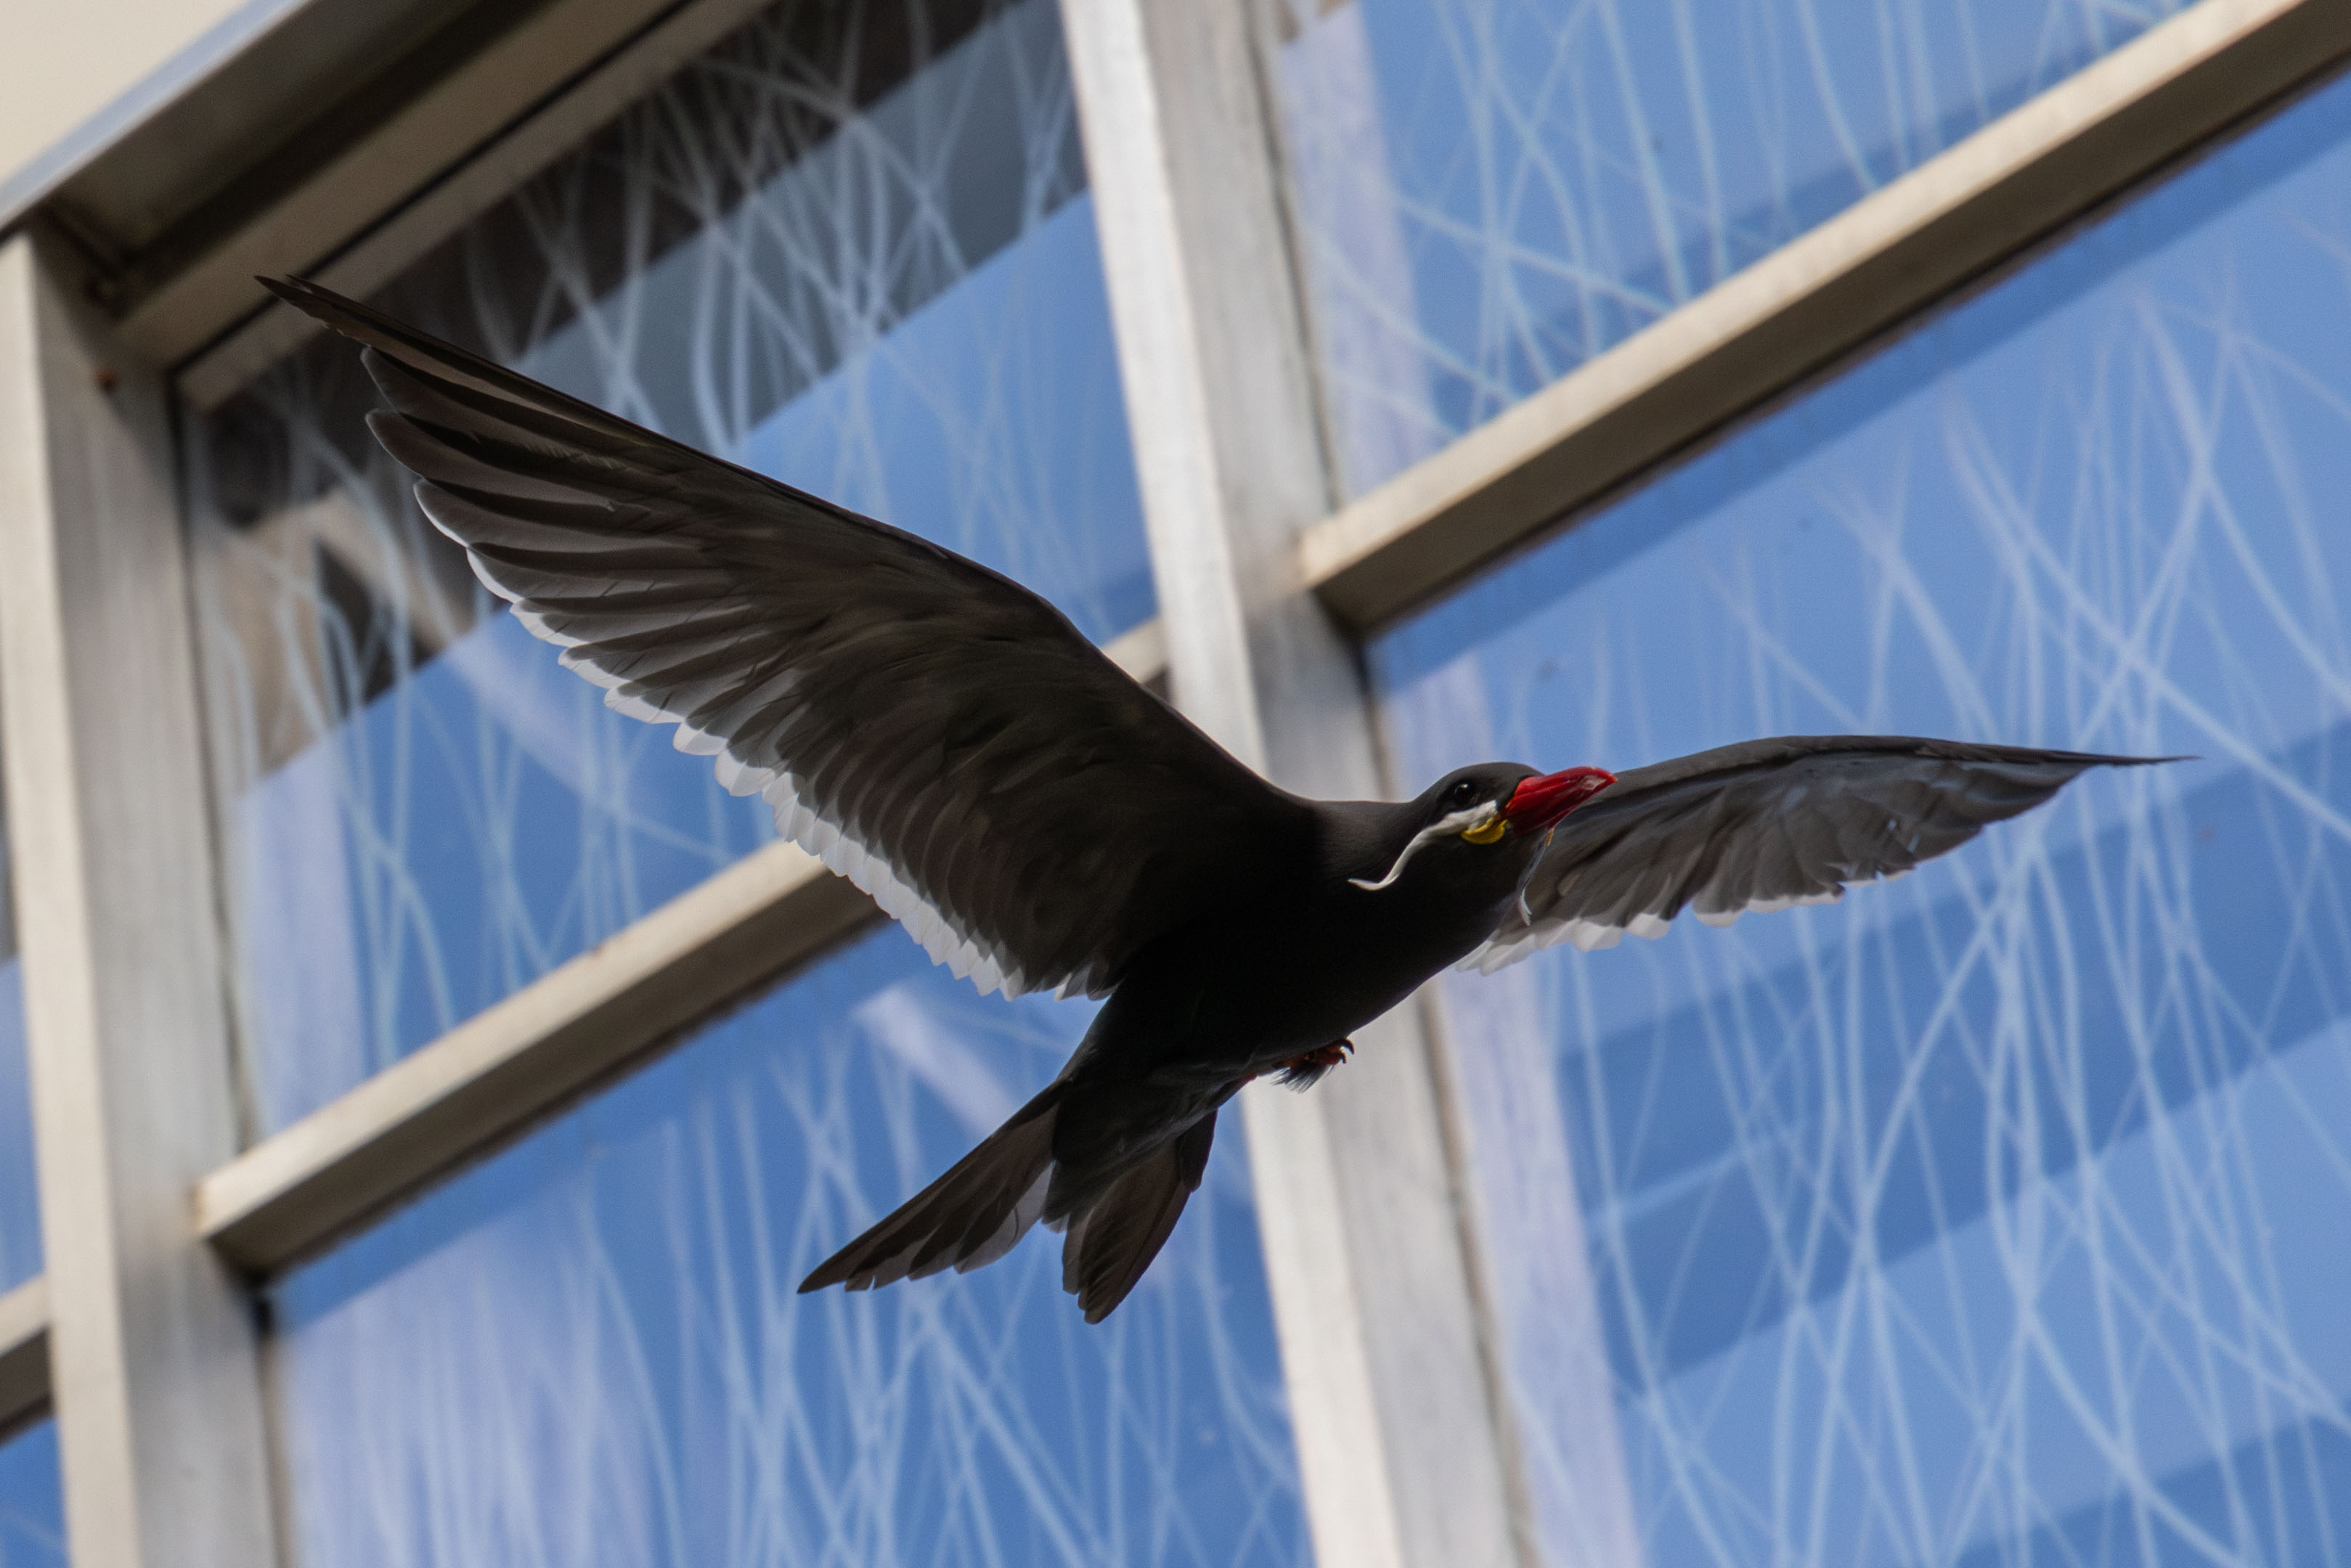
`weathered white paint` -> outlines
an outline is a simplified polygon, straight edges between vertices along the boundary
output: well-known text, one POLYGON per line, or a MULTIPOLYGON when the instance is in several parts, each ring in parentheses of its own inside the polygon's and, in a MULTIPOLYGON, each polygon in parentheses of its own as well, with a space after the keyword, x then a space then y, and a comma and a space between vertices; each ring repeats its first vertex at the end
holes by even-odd
POLYGON ((274 1561, 254 1315, 239 1282, 189 1226, 188 1191, 236 1150, 217 911, 214 899, 186 587, 161 386, 62 290, 30 237, 0 246, 0 722, 12 819, 30 1080, 52 1324, 49 1337, 71 1557, 80 1568, 247 1568, 274 1561))

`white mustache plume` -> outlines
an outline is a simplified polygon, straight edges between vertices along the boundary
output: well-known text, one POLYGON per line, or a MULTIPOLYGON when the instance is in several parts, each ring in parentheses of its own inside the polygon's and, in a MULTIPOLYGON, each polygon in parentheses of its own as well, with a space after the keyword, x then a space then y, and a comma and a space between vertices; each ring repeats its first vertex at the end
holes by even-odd
POLYGON ((1350 884, 1367 891, 1379 891, 1394 884, 1399 878, 1407 862, 1425 845, 1446 836, 1472 831, 1489 825, 1501 812, 1498 803, 1489 801, 1446 816, 1417 832, 1405 847, 1384 877, 1374 881, 1349 878, 1350 884))

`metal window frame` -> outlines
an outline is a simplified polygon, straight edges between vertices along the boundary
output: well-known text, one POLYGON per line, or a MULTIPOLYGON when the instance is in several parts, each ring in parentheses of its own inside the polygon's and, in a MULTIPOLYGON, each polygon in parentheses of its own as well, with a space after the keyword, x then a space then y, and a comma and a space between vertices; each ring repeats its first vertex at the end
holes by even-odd
MULTIPOLYGON (((695 1019, 878 916, 788 849, 767 851, 697 888, 280 1135, 185 1166, 217 1122, 161 1160, 142 1146, 156 1117, 226 1096, 225 1015, 200 972, 217 958, 215 868, 199 814, 151 780, 197 778, 183 612, 117 643, 73 630, 85 611, 183 572, 158 421, 163 368, 182 371, 183 394, 212 402, 287 346, 266 327, 193 360, 248 304, 217 267, 151 295, 131 322, 104 322, 74 299, 78 259, 20 234, 0 252, 0 532, 54 563, 99 533, 105 546, 0 597, 0 714, 19 841, 18 874, 65 929, 25 941, 49 1274, 0 1298, 0 1427, 57 1412, 76 1561, 85 1568, 268 1562, 266 1437, 247 1300, 235 1278, 277 1271, 674 1040, 695 1019), (154 964, 155 910, 126 904, 119 856, 88 830, 110 779, 89 768, 129 754, 136 716, 166 737, 138 736, 153 819, 134 846, 159 858, 180 912, 154 964), (74 701, 135 669, 165 672, 116 714, 74 701), (146 1084, 100 1071, 136 1043, 146 1084), (105 987, 145 1008, 135 1027, 105 987)), ((1381 765, 1354 642, 1650 475, 2338 68, 2351 47, 2345 0, 2203 0, 1376 489, 1337 509, 1314 428, 1312 371, 1283 231, 1253 0, 1062 0, 1164 613, 1112 649, 1138 677, 1168 673, 1178 702, 1239 754, 1299 787, 1377 789, 1381 765)), ((1361 1060, 1311 1098, 1249 1096, 1245 1109, 1315 1543, 1328 1563, 1535 1561, 1485 1305, 1441 1017, 1403 1008, 1361 1060)), ((659 22, 527 120, 546 75, 483 73, 452 86, 473 130, 506 128, 445 165, 460 140, 393 130, 329 190, 305 185, 255 220, 234 270, 330 265, 327 277, 363 288, 537 167, 607 107, 646 89, 753 0, 706 0, 663 13, 601 3, 608 28, 638 15, 659 22)))
POLYGON ((266 1563, 275 1558, 256 1316, 239 1281, 187 1226, 188 1190, 236 1149, 220 936, 195 707, 197 685, 165 388, 63 277, 54 249, 24 233, 0 246, 0 702, 18 907, 29 913, 20 948, 45 1270, 46 1344, 72 1552, 82 1565, 266 1563))

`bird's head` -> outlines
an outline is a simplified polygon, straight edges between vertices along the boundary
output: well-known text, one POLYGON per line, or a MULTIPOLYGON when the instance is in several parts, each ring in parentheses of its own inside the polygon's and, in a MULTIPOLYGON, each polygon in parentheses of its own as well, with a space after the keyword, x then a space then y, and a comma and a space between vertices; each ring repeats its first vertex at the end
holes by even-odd
POLYGON ((1583 767, 1544 775, 1520 764, 1488 763, 1459 769, 1445 777, 1398 813, 1410 830, 1382 877, 1349 879, 1354 886, 1374 892, 1395 884, 1416 855, 1440 849, 1449 862, 1469 854, 1473 864, 1491 855, 1515 875, 1558 821, 1617 780, 1603 768, 1583 767))

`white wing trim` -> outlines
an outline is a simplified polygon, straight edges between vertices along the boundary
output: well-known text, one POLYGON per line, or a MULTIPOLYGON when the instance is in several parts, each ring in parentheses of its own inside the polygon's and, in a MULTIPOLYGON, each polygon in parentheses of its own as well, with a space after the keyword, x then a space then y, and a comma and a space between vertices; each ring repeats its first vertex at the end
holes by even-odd
MULTIPOLYGON (((1562 921, 1545 921, 1491 938, 1462 959, 1457 967, 1489 975, 1542 949, 1568 942, 1585 953, 1615 946, 1627 933, 1654 941, 1671 929, 1671 918, 1642 911, 1621 920, 1578 918, 1562 921)), ((1745 913, 1774 913, 1792 907, 1834 904, 1843 898, 1843 886, 1814 894, 1759 899, 1729 910, 1691 909, 1698 920, 1710 926, 1729 927, 1745 913)), ((1879 880, 1889 881, 1905 873, 1894 873, 1879 880)))
MULTIPOLYGON (((471 549, 466 550, 478 580, 512 606, 518 622, 536 637, 561 648, 560 664, 604 689, 604 706, 624 716, 649 723, 676 725, 674 747, 684 753, 712 756, 717 781, 736 796, 759 793, 771 808, 777 831, 870 895, 921 944, 933 961, 975 984, 983 996, 998 990, 1012 998, 1040 988, 1008 954, 990 945, 904 881, 889 860, 804 802, 794 776, 747 761, 733 752, 726 737, 697 729, 679 716, 629 689, 630 683, 596 664, 593 644, 556 630, 524 598, 498 582, 471 549)), ((1084 989, 1082 975, 1048 978, 1063 997, 1084 989)), ((445 526, 442 531, 465 543, 445 526)))

